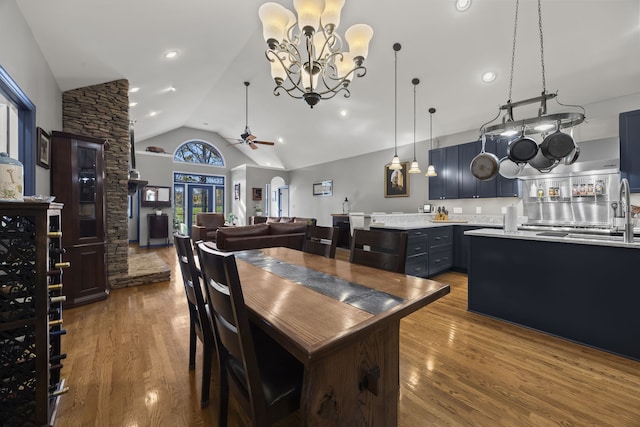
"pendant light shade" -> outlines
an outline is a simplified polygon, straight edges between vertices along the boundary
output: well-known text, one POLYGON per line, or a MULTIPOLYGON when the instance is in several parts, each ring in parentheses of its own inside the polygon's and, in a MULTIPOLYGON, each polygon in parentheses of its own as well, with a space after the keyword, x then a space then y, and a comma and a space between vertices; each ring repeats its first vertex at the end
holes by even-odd
POLYGON ((418 78, 413 78, 412 83, 414 87, 414 114, 413 121, 414 125, 413 130, 414 139, 413 137, 414 153, 413 160, 410 168, 408 172, 409 174, 421 173, 418 163, 416 159, 416 88, 419 83, 420 82, 418 78))
MULTIPOLYGON (((432 149, 432 119, 433 115, 436 111, 436 109, 432 107, 428 110, 430 114, 430 137, 429 144, 430 152, 432 149)), ((437 176, 437 172, 434 166, 435 165, 429 164, 425 176, 429 177, 433 177, 437 176)))
POLYGON ((402 166, 399 158, 397 154, 397 52, 401 49, 401 45, 398 42, 393 45, 395 60, 395 71, 394 102, 394 109, 395 114, 394 119, 394 156, 391 163, 389 167, 390 170, 401 170, 402 166))

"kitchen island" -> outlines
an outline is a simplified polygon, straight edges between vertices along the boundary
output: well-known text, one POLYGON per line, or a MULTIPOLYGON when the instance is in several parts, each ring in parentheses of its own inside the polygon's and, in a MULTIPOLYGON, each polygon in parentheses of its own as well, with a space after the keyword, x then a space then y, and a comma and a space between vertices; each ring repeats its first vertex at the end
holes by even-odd
POLYGON ((562 233, 544 233, 525 231, 510 233, 493 229, 481 229, 464 232, 469 238, 468 307, 470 311, 504 320, 640 361, 640 316, 637 311, 640 301, 640 283, 637 266, 640 261, 640 238, 633 243, 625 243, 621 237, 562 233))

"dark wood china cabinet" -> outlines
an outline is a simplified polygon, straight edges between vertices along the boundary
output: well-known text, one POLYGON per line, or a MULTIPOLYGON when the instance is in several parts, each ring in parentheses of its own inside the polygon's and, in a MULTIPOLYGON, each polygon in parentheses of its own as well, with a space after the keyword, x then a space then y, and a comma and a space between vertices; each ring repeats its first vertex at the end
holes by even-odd
POLYGON ((65 270, 66 306, 71 307, 107 298, 109 290, 106 274, 106 225, 105 206, 106 194, 104 186, 105 182, 104 140, 90 137, 61 132, 53 131, 51 144, 52 164, 51 187, 57 201, 64 203, 62 244, 65 250, 64 259, 70 263, 70 267, 65 270))

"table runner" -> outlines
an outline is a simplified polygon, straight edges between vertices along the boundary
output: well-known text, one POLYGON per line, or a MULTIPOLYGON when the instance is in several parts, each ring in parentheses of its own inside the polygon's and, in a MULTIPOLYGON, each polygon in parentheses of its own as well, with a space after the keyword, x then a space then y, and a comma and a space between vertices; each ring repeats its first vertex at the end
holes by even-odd
POLYGON ((235 251, 235 256, 239 259, 303 286, 372 314, 379 314, 404 302, 402 298, 355 283, 318 271, 286 262, 267 255, 258 250, 235 251))

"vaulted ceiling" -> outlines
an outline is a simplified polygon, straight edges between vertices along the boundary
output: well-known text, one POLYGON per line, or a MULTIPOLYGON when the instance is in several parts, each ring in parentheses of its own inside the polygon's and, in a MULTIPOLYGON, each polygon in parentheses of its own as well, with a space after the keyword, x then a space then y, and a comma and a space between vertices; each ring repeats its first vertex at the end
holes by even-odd
MULTIPOLYGON (((50 1, 16 0, 62 91, 124 78, 140 90, 129 97, 138 104, 130 109, 138 142, 183 126, 216 132, 224 138, 238 138, 245 126, 245 81, 249 81, 249 126, 258 139, 276 142, 275 146, 261 146, 255 151, 244 145, 235 146, 261 165, 294 169, 394 147, 394 42, 403 44, 398 54, 398 145, 413 144, 413 78, 418 76, 416 137, 419 150, 426 150, 429 136, 429 106, 438 109, 433 118, 433 137, 477 129, 497 114, 499 106, 508 101, 513 40, 515 0, 473 0, 469 11, 457 12, 453 0, 374 2, 367 0, 346 0, 338 33, 356 23, 368 23, 374 30, 364 77, 351 82, 351 98, 338 97, 321 102, 314 109, 286 95, 275 97, 257 11, 264 0, 220 1, 188 0, 62 0, 50 1), (498 77, 492 84, 483 83, 481 74, 493 70, 498 77), (177 49, 179 56, 170 60, 164 58, 165 52, 177 49)), ((582 105, 640 92, 640 0, 542 0, 542 18, 546 91, 557 94, 561 103, 582 105)), ((537 1, 521 0, 520 4, 512 94, 513 101, 538 96, 543 89, 540 54, 537 1)), ((293 11, 292 0, 287 0, 281 4, 293 11)))

